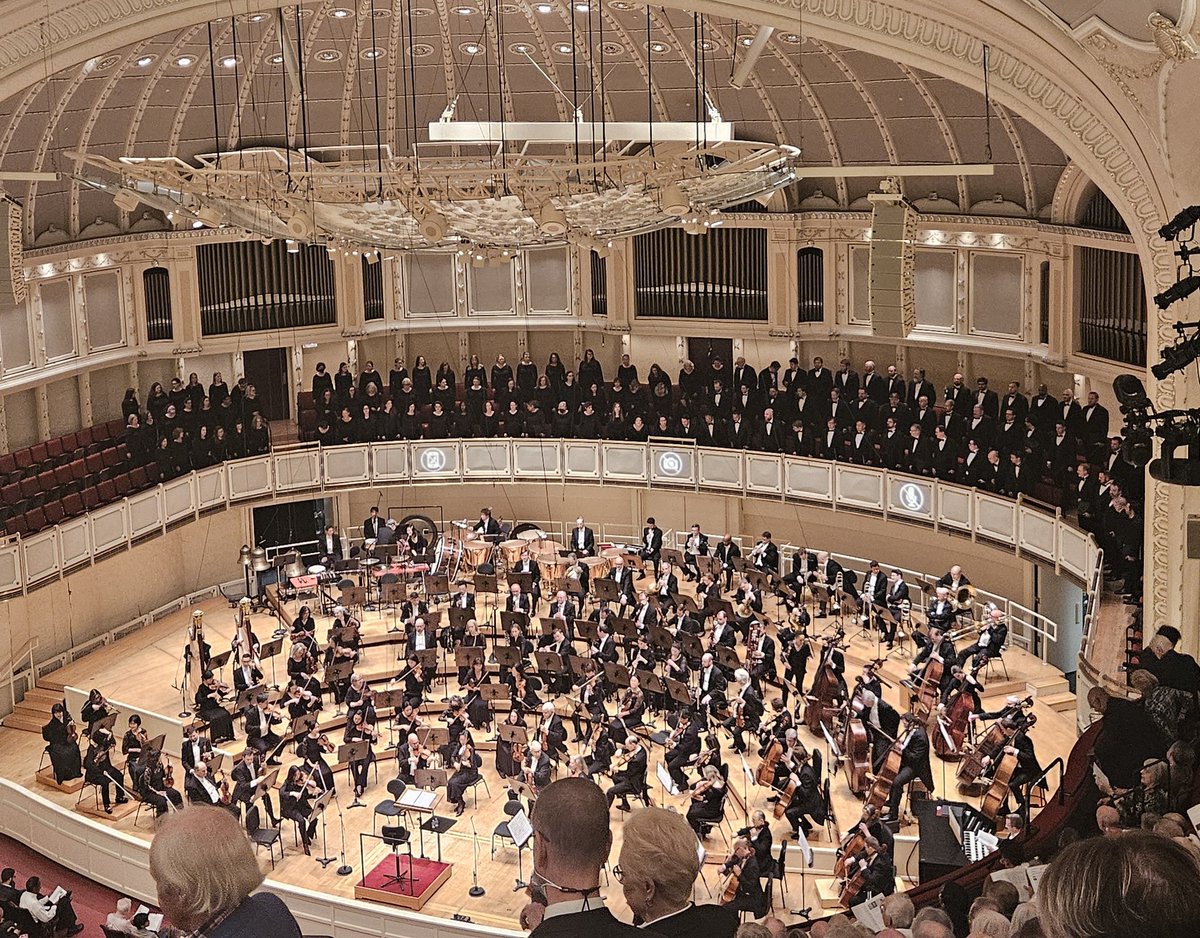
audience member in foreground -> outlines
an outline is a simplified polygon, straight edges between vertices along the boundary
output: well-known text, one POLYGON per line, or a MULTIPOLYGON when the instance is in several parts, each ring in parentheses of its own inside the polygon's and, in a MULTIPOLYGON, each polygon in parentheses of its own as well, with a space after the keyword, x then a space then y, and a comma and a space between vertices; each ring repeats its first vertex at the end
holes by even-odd
POLYGON ((165 816, 151 844, 149 860, 150 872, 156 883, 159 903, 167 918, 183 933, 202 935, 206 938, 300 938, 300 929, 281 899, 268 893, 251 894, 265 879, 259 868, 252 847, 236 817, 223 809, 198 805, 165 816))
POLYGON ((634 813, 625 822, 618 866, 614 870, 636 922, 669 938, 731 938, 738 927, 738 914, 730 907, 713 904, 695 905, 692 901, 693 886, 700 872, 700 862, 695 834, 682 816, 674 811, 651 807, 634 813))
POLYGON ((1139 831, 1132 831, 1121 834, 1088 839, 1072 844, 1054 858, 1039 883, 1040 925, 1051 938, 1195 938, 1200 932, 1200 863, 1191 852, 1167 838, 1139 831))
POLYGON ((48 930, 73 935, 83 930, 83 925, 77 922, 75 913, 71 904, 71 894, 68 892, 55 900, 41 894, 39 877, 33 876, 27 879, 25 891, 20 896, 19 907, 29 913, 33 920, 40 925, 48 926, 48 930))
POLYGON ((588 779, 569 777, 554 782, 541 791, 532 815, 534 868, 530 878, 529 891, 532 901, 523 908, 520 917, 522 927, 532 928, 532 938, 636 938, 664 938, 654 929, 640 929, 617 920, 606 906, 600 891, 600 872, 608 858, 612 842, 607 801, 599 787, 588 779))

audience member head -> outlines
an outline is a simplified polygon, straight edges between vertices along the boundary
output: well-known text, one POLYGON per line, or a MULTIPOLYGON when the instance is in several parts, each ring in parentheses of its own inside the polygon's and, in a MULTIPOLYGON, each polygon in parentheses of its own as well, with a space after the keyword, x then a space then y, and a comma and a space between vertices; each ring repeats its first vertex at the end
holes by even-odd
POLYGON ((159 903, 163 911, 175 926, 185 932, 197 930, 213 917, 233 910, 262 883, 264 876, 260 870, 252 847, 237 819, 223 808, 194 806, 184 811, 170 813, 163 820, 150 846, 149 869, 156 884, 159 903))
POLYGON ((757 922, 746 922, 739 925, 734 938, 772 938, 771 933, 765 925, 757 922))
POLYGON ((1067 848, 1052 860, 1039 884, 1039 903, 1042 909, 1041 923, 1051 938, 1130 938, 1152 935, 1156 938, 1191 938, 1200 933, 1200 890, 1195 889, 1200 876, 1200 862, 1192 853, 1168 839, 1133 830, 1117 836, 1085 839, 1067 848))
POLYGON ((896 893, 884 899, 881 911, 884 924, 893 928, 900 929, 911 928, 915 914, 915 908, 911 899, 905 893, 896 893))
POLYGON ((1118 810, 1111 805, 1100 805, 1096 810, 1096 824, 1101 834, 1108 835, 1121 833, 1120 818, 1118 810))
POLYGON ((914 916, 912 928, 913 938, 954 938, 955 933, 952 921, 949 915, 940 909, 933 907, 924 907, 914 916))
POLYGON ((970 935, 985 938, 1008 938, 1011 930, 1010 923, 1006 917, 998 911, 990 909, 983 909, 972 918, 970 928, 970 935))
POLYGON ((600 871, 609 856, 612 839, 607 801, 599 787, 587 779, 567 777, 557 780, 541 791, 531 818, 533 831, 534 885, 543 887, 550 903, 575 899, 598 889, 600 871))
POLYGON ((996 902, 996 910, 1007 918, 1011 919, 1012 914, 1021 900, 1016 886, 1010 882, 1002 880, 989 880, 984 887, 984 896, 996 902))

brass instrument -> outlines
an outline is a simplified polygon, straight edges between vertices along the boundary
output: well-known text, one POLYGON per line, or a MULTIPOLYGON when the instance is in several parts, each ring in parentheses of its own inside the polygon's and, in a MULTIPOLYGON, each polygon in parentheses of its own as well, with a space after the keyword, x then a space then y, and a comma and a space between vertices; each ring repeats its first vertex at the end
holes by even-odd
POLYGON ((972 609, 974 604, 975 592, 975 587, 969 584, 963 586, 958 590, 953 599, 951 605, 957 611, 962 611, 972 609))

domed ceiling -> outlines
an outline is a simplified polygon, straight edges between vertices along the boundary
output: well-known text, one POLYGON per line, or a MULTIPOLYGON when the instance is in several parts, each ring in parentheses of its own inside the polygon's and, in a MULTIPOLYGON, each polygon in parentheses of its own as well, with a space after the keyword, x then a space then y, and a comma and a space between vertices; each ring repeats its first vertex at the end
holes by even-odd
MULTIPOLYGON (((903 177, 902 191, 927 211, 1037 216, 1050 201, 1067 160, 1057 146, 1023 118, 992 103, 990 122, 981 93, 889 60, 788 32, 774 32, 743 88, 734 89, 729 78, 755 37, 756 27, 618 0, 532 3, 414 0, 407 2, 328 2, 202 23, 125 47, 55 75, 0 104, 0 171, 60 172, 58 181, 5 182, 5 189, 25 206, 26 244, 41 245, 163 223, 140 208, 122 214, 108 195, 87 185, 98 174, 69 156, 79 152, 108 158, 172 156, 190 162, 197 154, 259 146, 304 147, 345 157, 354 148, 373 151, 378 141, 396 154, 408 154, 452 103, 456 120, 569 121, 576 101, 584 121, 692 121, 714 110, 734 125, 738 139, 796 145, 806 165, 994 163, 994 176, 903 177), (285 65, 280 28, 300 51, 293 68, 285 65)), ((878 178, 802 178, 774 208, 860 209, 878 178)))

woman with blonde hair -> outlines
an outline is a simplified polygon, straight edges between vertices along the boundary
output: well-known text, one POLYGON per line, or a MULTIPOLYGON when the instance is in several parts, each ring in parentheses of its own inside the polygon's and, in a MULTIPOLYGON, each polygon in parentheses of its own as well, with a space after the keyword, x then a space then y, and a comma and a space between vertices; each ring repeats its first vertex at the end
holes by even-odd
POLYGON ((162 822, 150 846, 149 869, 156 884, 159 904, 171 924, 184 934, 206 938, 301 938, 300 929, 281 899, 269 893, 250 894, 264 882, 252 846, 236 817, 218 807, 195 806, 169 815, 162 822))

